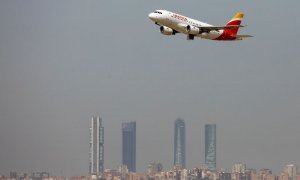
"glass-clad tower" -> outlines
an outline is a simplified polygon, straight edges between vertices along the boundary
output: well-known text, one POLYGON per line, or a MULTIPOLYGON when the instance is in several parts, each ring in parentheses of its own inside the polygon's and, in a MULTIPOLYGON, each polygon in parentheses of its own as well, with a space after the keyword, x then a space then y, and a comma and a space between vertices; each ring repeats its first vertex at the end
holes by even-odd
POLYGON ((126 165, 129 171, 132 172, 136 172, 136 122, 128 122, 126 123, 122 123, 122 161, 123 165, 126 165))
POLYGON ((103 173, 104 171, 104 128, 102 125, 102 119, 99 117, 92 117, 91 122, 90 131, 90 135, 89 137, 90 141, 89 146, 90 144, 89 160, 90 158, 89 167, 89 173, 92 174, 96 174, 103 173))
POLYGON ((175 122, 174 125, 174 166, 179 166, 183 168, 187 167, 186 166, 185 142, 185 123, 183 119, 178 118, 175 122))
POLYGON ((206 124, 205 127, 205 163, 208 169, 213 171, 216 170, 216 124, 206 124))

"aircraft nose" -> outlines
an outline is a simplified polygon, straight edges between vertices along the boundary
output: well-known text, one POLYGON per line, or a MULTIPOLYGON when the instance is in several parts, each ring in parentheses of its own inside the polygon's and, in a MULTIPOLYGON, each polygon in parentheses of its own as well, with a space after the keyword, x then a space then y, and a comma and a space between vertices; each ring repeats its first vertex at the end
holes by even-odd
POLYGON ((154 13, 150 13, 148 16, 150 19, 154 21, 155 17, 155 14, 154 13))

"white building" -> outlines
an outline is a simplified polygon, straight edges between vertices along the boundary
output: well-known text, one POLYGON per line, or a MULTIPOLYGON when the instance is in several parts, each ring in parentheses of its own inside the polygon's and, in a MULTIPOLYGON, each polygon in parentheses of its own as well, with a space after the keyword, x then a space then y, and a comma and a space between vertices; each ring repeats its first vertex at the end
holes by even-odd
POLYGON ((245 173, 246 171, 246 165, 241 163, 236 163, 238 164, 234 164, 232 167, 232 173, 245 173))
POLYGON ((284 171, 288 174, 289 178, 289 180, 296 180, 297 172, 297 166, 293 164, 289 164, 285 166, 284 171))

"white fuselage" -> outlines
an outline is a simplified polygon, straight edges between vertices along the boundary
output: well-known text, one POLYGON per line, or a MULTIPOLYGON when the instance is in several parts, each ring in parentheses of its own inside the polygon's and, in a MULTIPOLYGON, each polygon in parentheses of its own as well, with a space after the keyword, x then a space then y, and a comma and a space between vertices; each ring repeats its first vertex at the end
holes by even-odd
MULTIPOLYGON (((179 14, 164 10, 159 10, 157 11, 149 14, 149 18, 156 23, 162 26, 165 26, 184 34, 189 34, 186 30, 187 25, 192 26, 200 27, 203 26, 213 26, 211 25, 203 22, 190 18, 180 15, 179 14)), ((215 39, 221 36, 224 30, 211 30, 213 31, 206 32, 200 33, 202 34, 197 34, 196 36, 207 39, 215 39)))

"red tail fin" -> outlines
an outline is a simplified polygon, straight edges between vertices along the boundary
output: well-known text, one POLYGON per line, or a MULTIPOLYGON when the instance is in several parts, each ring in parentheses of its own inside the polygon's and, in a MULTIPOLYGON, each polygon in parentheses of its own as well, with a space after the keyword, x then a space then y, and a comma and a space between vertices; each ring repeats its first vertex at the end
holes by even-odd
MULTIPOLYGON (((226 25, 226 26, 233 25, 240 25, 244 15, 242 12, 238 12, 226 25)), ((234 28, 225 30, 225 33, 235 35, 237 34, 239 28, 237 27, 238 28, 234 28)))

